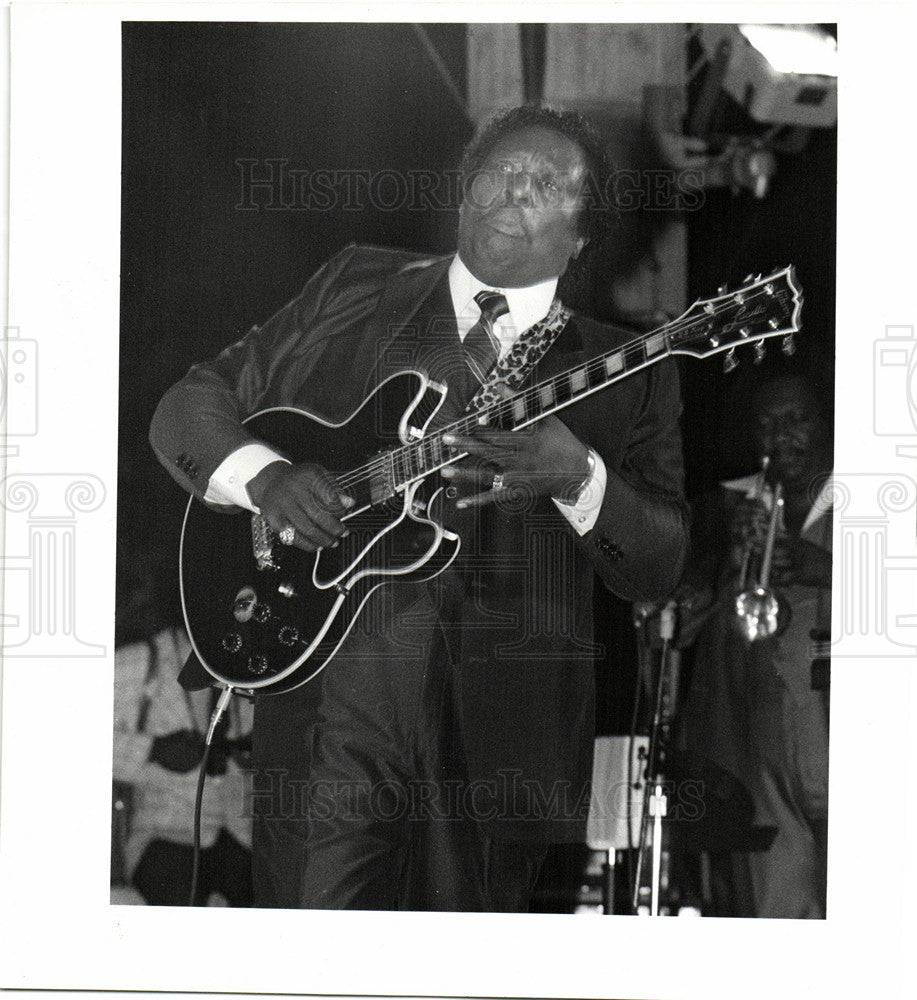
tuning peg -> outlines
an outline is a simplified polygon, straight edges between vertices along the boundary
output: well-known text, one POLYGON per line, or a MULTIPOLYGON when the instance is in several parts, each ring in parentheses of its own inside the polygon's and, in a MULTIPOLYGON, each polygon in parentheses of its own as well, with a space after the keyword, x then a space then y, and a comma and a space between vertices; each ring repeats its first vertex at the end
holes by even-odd
POLYGON ((754 346, 754 356, 753 363, 757 365, 762 362, 766 354, 766 346, 764 340, 758 340, 754 346))
POLYGON ((717 287, 717 293, 722 296, 728 292, 728 286, 725 282, 717 287))
POLYGON ((793 333, 789 333, 781 340, 781 350, 787 357, 792 356, 795 352, 796 348, 793 333))
POLYGON ((736 350, 733 346, 725 355, 723 361, 723 369, 724 373, 730 372, 738 366, 739 362, 736 356, 736 350))

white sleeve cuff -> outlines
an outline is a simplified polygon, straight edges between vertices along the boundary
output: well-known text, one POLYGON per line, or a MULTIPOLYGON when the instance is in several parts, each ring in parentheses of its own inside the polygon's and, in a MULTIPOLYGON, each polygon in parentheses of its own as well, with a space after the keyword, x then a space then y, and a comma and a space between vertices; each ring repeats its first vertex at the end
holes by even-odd
POLYGON ((268 465, 279 460, 291 464, 284 458, 265 445, 258 443, 253 443, 241 447, 230 454, 218 467, 211 476, 204 499, 209 502, 224 505, 234 505, 258 513, 253 505, 247 491, 247 484, 268 465))
POLYGON ((607 484, 607 471, 604 461, 594 450, 590 449, 594 464, 592 474, 582 488, 575 504, 566 504, 554 498, 556 506, 578 534, 585 535, 593 528, 598 518, 607 484))

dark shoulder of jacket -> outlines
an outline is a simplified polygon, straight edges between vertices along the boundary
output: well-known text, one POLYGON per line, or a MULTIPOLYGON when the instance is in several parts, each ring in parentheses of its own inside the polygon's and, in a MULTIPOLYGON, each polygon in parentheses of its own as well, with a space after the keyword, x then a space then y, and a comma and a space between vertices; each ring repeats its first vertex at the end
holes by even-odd
POLYGON ((351 243, 332 257, 321 270, 333 269, 339 274, 357 280, 371 276, 383 281, 395 274, 426 268, 451 259, 451 255, 441 256, 372 245, 351 243))
POLYGON ((326 314, 342 309, 348 310, 358 301, 376 303, 389 282, 403 272, 431 266, 449 259, 397 249, 351 243, 331 257, 310 278, 302 290, 297 303, 298 307, 312 309, 317 302, 321 311, 326 314))

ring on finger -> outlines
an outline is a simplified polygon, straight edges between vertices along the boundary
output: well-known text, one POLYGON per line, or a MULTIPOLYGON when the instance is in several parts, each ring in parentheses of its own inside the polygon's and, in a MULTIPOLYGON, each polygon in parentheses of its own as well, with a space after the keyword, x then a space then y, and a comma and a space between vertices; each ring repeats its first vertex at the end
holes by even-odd
POLYGON ((296 530, 291 524, 287 524, 278 534, 278 537, 282 544, 289 546, 293 544, 295 540, 296 530))

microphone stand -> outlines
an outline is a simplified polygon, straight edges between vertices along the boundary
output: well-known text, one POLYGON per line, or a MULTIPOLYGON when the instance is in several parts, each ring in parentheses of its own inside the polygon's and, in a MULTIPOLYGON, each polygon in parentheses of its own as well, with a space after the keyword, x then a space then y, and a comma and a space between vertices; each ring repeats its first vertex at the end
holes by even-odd
POLYGON ((659 916, 662 849, 662 820, 667 810, 667 799, 663 791, 662 776, 657 765, 660 734, 662 726, 663 697, 668 669, 670 644, 674 636, 676 602, 670 600, 660 611, 660 637, 662 641, 660 664, 647 757, 645 784, 654 783, 653 795, 644 795, 641 814, 638 855, 632 902, 633 911, 638 913, 642 877, 647 855, 647 835, 650 817, 653 821, 650 916, 659 916))

